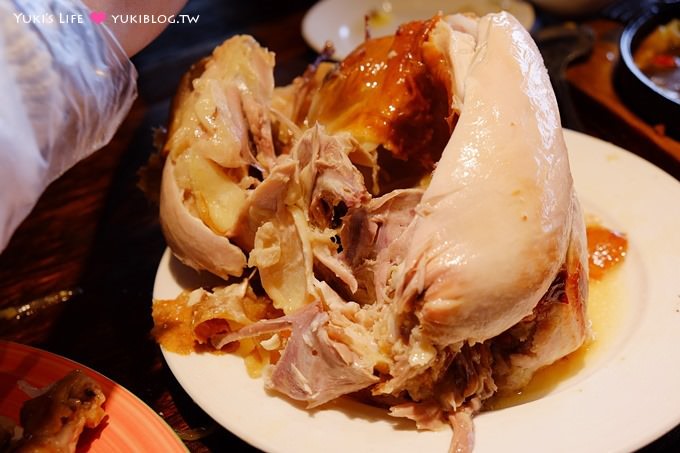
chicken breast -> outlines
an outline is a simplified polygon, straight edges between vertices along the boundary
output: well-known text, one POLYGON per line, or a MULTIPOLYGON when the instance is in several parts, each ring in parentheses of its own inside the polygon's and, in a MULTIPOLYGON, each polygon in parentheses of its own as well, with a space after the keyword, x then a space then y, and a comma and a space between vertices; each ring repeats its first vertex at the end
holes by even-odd
POLYGON ((423 281, 418 290, 424 302, 420 310, 421 323, 434 343, 445 345, 464 341, 479 342, 499 334, 529 314, 553 281, 566 253, 573 213, 572 181, 556 103, 546 92, 550 84, 539 53, 530 39, 518 39, 518 25, 506 15, 483 17, 468 34, 452 31, 448 40, 442 39, 436 33, 449 34, 444 24, 434 30, 432 39, 441 41, 453 60, 456 56, 455 49, 473 53, 472 61, 455 74, 466 81, 456 95, 462 100, 460 117, 420 203, 403 269, 397 305, 403 305, 409 296, 409 283, 423 281), (469 38, 474 37, 474 48, 469 38))
MULTIPOLYGON (((460 117, 417 209, 418 214, 409 228, 403 255, 391 258, 397 265, 394 281, 395 293, 390 309, 390 329, 398 354, 413 363, 412 355, 419 355, 424 369, 437 358, 435 351, 423 360, 423 351, 483 342, 498 335, 530 315, 555 279, 566 258, 571 237, 582 245, 585 231, 573 188, 557 107, 541 57, 533 42, 510 15, 488 15, 476 22, 459 16, 438 24, 431 36, 453 63, 462 54, 463 60, 452 64, 456 87, 456 100, 460 109, 460 117), (408 338, 402 338, 405 327, 410 330, 408 338)), ((406 374, 409 379, 419 372, 408 364, 396 365, 392 376, 406 374)), ((580 260, 585 260, 585 252, 578 248, 580 260)), ((584 331, 577 336, 583 341, 584 331)))

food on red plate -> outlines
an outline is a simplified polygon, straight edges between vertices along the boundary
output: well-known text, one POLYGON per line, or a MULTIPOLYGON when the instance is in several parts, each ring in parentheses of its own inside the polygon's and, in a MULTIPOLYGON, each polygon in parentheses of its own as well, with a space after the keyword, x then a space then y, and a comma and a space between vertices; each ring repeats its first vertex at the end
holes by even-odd
POLYGON ((394 36, 366 41, 342 62, 314 65, 287 87, 273 87, 274 56, 247 35, 229 39, 187 74, 176 98, 166 143, 160 206, 161 225, 176 258, 196 269, 209 271, 227 280, 222 287, 195 290, 172 301, 155 301, 155 336, 161 341, 183 331, 195 344, 216 349, 229 348, 245 356, 250 374, 264 373, 267 387, 314 407, 359 390, 374 404, 388 407, 391 415, 413 419, 419 429, 454 428, 453 448, 471 447, 471 418, 495 393, 516 391, 527 383, 535 371, 578 349, 590 335, 585 310, 588 287, 588 264, 584 222, 573 185, 556 102, 541 56, 528 33, 509 13, 497 13, 478 18, 463 15, 439 16, 402 25, 394 36))
POLYGON ((23 404, 20 415, 20 421, 22 436, 14 440, 14 427, 8 424, 3 428, 6 433, 12 432, 12 436, 7 438, 2 451, 59 453, 74 452, 81 434, 85 428, 96 428, 104 418, 105 413, 102 407, 105 397, 98 383, 78 370, 74 370, 63 378, 41 391, 33 398, 28 400, 23 404))

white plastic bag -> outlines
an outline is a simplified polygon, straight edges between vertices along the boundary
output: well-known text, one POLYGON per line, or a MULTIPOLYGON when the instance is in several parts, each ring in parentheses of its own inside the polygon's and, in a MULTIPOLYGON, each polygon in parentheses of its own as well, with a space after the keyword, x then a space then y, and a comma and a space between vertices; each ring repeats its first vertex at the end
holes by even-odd
POLYGON ((28 214, 46 186, 77 162, 103 146, 109 141, 129 110, 136 95, 136 70, 106 26, 92 22, 86 7, 77 0, 0 0, 0 251, 4 248, 15 229, 28 214), (66 16, 83 18, 83 23, 61 23, 66 16))

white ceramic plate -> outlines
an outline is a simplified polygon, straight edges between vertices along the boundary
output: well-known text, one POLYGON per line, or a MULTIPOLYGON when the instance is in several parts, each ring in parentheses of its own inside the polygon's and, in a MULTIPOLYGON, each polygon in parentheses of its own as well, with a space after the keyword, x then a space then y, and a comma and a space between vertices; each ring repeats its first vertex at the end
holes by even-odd
POLYGON ((322 0, 309 9, 302 22, 302 34, 310 46, 318 52, 322 50, 326 41, 332 41, 336 49, 335 58, 342 59, 358 46, 364 40, 365 16, 373 11, 379 12, 379 16, 370 22, 371 37, 377 37, 393 34, 399 25, 406 22, 430 18, 440 11, 446 14, 461 12, 473 12, 480 16, 492 12, 506 10, 511 13, 529 30, 533 24, 535 17, 532 6, 521 0, 424 0, 418 1, 406 0, 322 0))
MULTIPOLYGON (((656 439, 680 422, 680 236, 680 183, 649 163, 615 146, 575 132, 565 131, 575 183, 586 212, 599 216, 606 224, 621 228, 629 237, 629 254, 619 274, 620 318, 603 351, 587 360, 578 373, 560 383, 546 396, 538 400, 501 410, 484 413, 475 418, 475 453, 506 451, 541 452, 574 452, 631 451, 656 439)), ((400 451, 447 452, 451 432, 418 432, 405 422, 387 417, 383 411, 356 403, 345 402, 308 412, 298 404, 265 392, 262 380, 248 378, 242 359, 229 355, 179 355, 163 352, 171 370, 196 403, 222 425, 246 441, 266 451, 289 452, 371 452, 400 451)), ((154 291, 155 298, 174 298, 183 287, 196 287, 200 282, 186 278, 194 273, 183 267, 166 252, 159 266, 154 291)))

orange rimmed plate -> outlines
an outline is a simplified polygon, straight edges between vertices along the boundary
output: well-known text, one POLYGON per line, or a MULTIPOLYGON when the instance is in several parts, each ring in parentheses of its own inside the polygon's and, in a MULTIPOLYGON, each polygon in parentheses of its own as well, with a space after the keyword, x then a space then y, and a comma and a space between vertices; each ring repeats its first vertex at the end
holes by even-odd
POLYGON ((107 416, 96 430, 85 430, 78 444, 78 451, 97 453, 117 451, 161 451, 166 453, 187 452, 187 448, 168 425, 150 408, 130 392, 106 377, 76 362, 43 350, 12 342, 0 341, 0 414, 18 421, 20 408, 24 401, 29 398, 18 386, 18 381, 24 381, 31 386, 41 388, 58 380, 74 369, 78 369, 98 382, 107 398, 104 407, 107 416))

